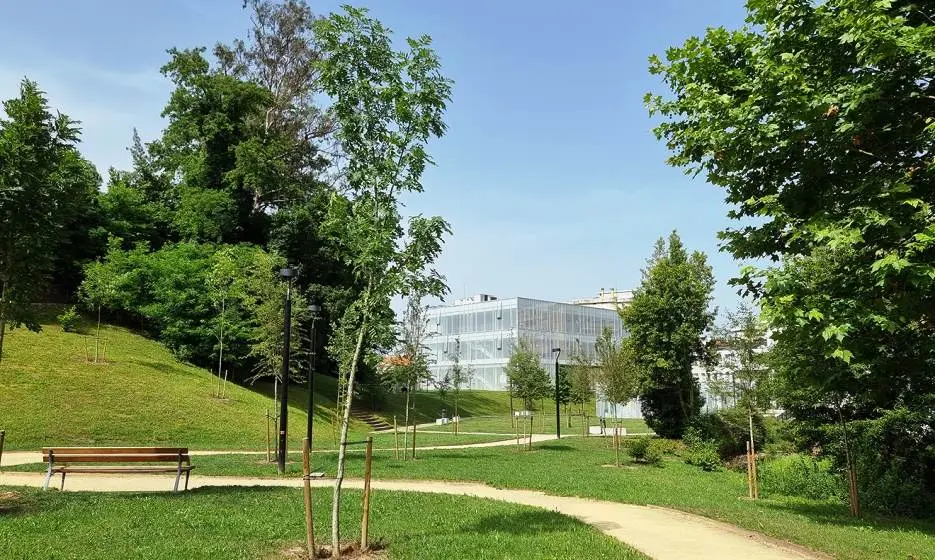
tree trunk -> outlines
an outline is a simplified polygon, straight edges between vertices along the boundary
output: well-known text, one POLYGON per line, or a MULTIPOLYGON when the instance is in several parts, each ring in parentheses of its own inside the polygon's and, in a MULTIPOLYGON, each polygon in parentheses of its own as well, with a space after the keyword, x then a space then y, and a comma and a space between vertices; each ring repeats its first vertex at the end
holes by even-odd
POLYGON ((4 279, 2 282, 2 289, 0 289, 0 363, 2 363, 3 351, 3 345, 5 336, 6 324, 6 309, 7 311, 6 297, 8 285, 8 281, 4 279))
POLYGON ((221 392, 221 385, 222 365, 224 345, 223 346, 225 304, 225 298, 222 296, 222 306, 219 330, 219 349, 218 372, 219 389, 218 390, 218 398, 220 398, 221 392))
POLYGON ((100 347, 100 340, 101 318, 101 306, 98 302, 97 325, 96 341, 95 358, 95 364, 100 363, 99 355, 100 347))
MULTIPOLYGON (((332 513, 332 558, 340 558, 340 511, 341 489, 345 472, 345 462, 346 448, 355 377, 368 323, 369 316, 364 305, 363 317, 359 329, 358 338, 345 389, 345 398, 338 453, 338 462, 333 496, 332 513)), ((366 300, 370 298, 365 295, 366 300)))
POLYGON ((407 382, 406 389, 406 402, 405 407, 404 430, 404 455, 403 459, 406 460, 408 456, 408 438, 410 397, 411 393, 411 383, 407 382))
POLYGON ((459 412, 459 394, 460 390, 455 392, 454 405, 454 432, 457 436, 459 429, 458 425, 460 421, 459 412))
POLYGON ((848 474, 849 492, 849 509, 852 516, 856 517, 860 517, 860 509, 859 496, 857 488, 857 480, 856 469, 850 447, 847 426, 844 421, 840 403, 838 407, 839 420, 842 426, 846 461, 848 474))

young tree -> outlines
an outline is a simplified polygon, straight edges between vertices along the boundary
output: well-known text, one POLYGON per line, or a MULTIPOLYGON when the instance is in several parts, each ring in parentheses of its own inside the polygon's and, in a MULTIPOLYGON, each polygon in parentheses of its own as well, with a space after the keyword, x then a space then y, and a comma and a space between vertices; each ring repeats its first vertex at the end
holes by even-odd
POLYGON ((71 220, 73 209, 82 207, 75 200, 87 192, 89 184, 95 189, 100 180, 94 168, 80 156, 75 148, 79 135, 77 123, 61 113, 53 114, 43 93, 33 81, 25 80, 21 83, 19 97, 3 102, 4 119, 0 119, 0 360, 2 356, 4 336, 7 328, 24 325, 31 330, 39 330, 40 326, 32 312, 31 305, 37 295, 48 283, 47 277, 55 263, 56 250, 62 241, 64 225, 71 220))
POLYGON ((569 399, 570 403, 578 405, 580 414, 585 415, 584 408, 585 404, 591 401, 594 395, 594 380, 596 368, 592 360, 582 351, 580 343, 577 343, 572 353, 568 370, 568 377, 570 382, 569 395, 569 399))
POLYGON ((390 331, 391 325, 381 324, 374 313, 396 295, 421 294, 440 297, 447 291, 442 277, 430 267, 441 251, 443 235, 451 230, 441 217, 412 217, 405 228, 400 211, 402 194, 422 192, 421 175, 431 161, 424 147, 429 139, 444 134, 443 114, 450 97, 451 83, 441 75, 439 62, 428 36, 408 40, 406 51, 394 51, 389 30, 363 10, 345 6, 344 11, 316 22, 315 31, 322 53, 320 80, 324 94, 334 101, 331 109, 337 124, 336 135, 348 160, 345 175, 348 198, 332 198, 324 230, 338 243, 363 291, 347 309, 339 322, 333 347, 342 365, 345 389, 332 513, 332 555, 339 556, 341 490, 345 471, 345 452, 353 393, 360 360, 380 328, 390 331))
POLYGON ((643 279, 631 303, 619 312, 630 334, 629 341, 638 367, 646 379, 640 396, 643 414, 649 426, 662 437, 679 438, 691 419, 699 414, 703 403, 697 381, 692 372, 692 364, 710 361, 709 353, 702 336, 712 326, 714 315, 710 308, 714 279, 704 254, 696 251, 689 256, 677 234, 673 231, 667 244, 661 239, 657 241, 654 253, 643 273, 643 279))
POLYGON ((505 372, 511 384, 513 395, 523 401, 526 410, 532 410, 536 401, 549 397, 552 390, 552 384, 548 374, 541 362, 540 357, 528 339, 521 337, 518 343, 514 348, 511 356, 505 368, 505 372))
POLYGON ((456 343, 456 351, 452 357, 452 364, 448 373, 448 378, 450 386, 454 399, 454 411, 453 416, 455 424, 454 427, 455 435, 459 432, 460 417, 459 404, 460 394, 463 388, 469 387, 474 374, 472 364, 462 365, 460 360, 461 348, 459 339, 456 343))
POLYGON ((639 366, 635 358, 634 347, 629 338, 621 341, 614 340, 613 331, 610 327, 605 327, 595 343, 595 354, 597 358, 595 365, 596 381, 601 393, 606 400, 616 405, 623 405, 640 395, 639 394, 642 381, 639 366))
POLYGON ((426 316, 426 307, 422 305, 420 296, 414 295, 408 298, 403 320, 399 325, 399 335, 396 356, 383 371, 383 380, 391 383, 396 388, 402 387, 406 393, 404 449, 407 449, 408 437, 408 428, 410 424, 410 411, 415 412, 414 393, 422 383, 432 381, 432 375, 429 366, 428 348, 424 345, 428 334, 428 322, 426 316))
POLYGON ((79 298, 93 310, 96 310, 97 320, 95 356, 95 363, 99 363, 100 355, 101 331, 101 317, 102 307, 115 307, 119 279, 117 276, 118 272, 112 263, 97 261, 87 264, 84 268, 84 279, 78 290, 79 298))

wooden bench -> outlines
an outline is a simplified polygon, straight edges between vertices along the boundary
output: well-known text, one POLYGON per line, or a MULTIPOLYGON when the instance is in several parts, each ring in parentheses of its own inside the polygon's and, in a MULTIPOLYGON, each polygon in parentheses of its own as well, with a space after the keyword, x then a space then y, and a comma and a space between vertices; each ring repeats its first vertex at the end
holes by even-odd
POLYGON ((183 473, 185 474, 185 490, 187 490, 190 472, 192 468, 188 448, 132 447, 95 447, 91 448, 67 447, 42 448, 43 461, 48 463, 47 475, 42 489, 47 489, 53 475, 60 473, 62 477, 60 489, 64 488, 65 473, 176 473, 173 492, 178 492, 179 482, 183 473), (145 464, 90 466, 91 463, 150 463, 145 464), (152 463, 172 463, 172 465, 160 465, 152 463))

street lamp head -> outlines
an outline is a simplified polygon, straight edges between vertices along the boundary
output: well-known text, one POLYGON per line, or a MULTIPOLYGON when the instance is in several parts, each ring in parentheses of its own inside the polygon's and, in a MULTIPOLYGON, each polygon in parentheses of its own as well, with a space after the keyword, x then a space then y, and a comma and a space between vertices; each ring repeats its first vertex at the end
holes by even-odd
POLYGON ((288 280, 288 279, 292 278, 295 274, 295 269, 286 267, 288 268, 284 268, 279 271, 279 275, 283 278, 288 280))
POLYGON ((551 352, 554 353, 558 352, 559 353, 561 352, 561 348, 552 348, 551 352))

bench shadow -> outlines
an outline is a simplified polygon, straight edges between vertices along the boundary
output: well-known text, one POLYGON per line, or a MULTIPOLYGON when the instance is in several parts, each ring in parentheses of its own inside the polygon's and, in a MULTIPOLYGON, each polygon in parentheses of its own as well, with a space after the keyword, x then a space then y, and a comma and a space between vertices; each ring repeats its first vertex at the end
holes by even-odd
POLYGON ((571 520, 563 515, 543 510, 534 510, 504 515, 493 515, 487 516, 476 522, 461 528, 460 533, 471 533, 484 534, 494 532, 503 532, 515 535, 533 535, 550 532, 568 531, 571 520))
POLYGON ((935 520, 887 517, 882 515, 866 514, 858 518, 850 516, 846 505, 830 503, 818 503, 773 501, 762 503, 766 508, 803 515, 816 523, 858 528, 872 527, 877 530, 902 532, 907 531, 917 531, 931 537, 935 537, 935 520))

